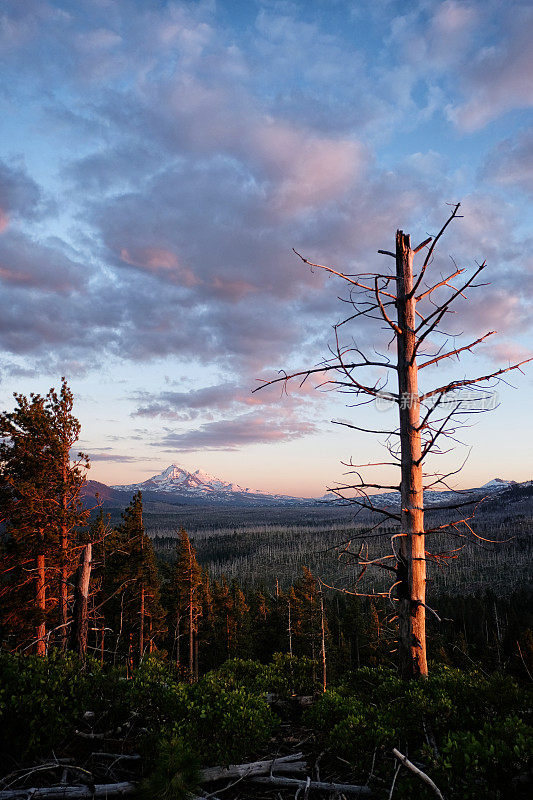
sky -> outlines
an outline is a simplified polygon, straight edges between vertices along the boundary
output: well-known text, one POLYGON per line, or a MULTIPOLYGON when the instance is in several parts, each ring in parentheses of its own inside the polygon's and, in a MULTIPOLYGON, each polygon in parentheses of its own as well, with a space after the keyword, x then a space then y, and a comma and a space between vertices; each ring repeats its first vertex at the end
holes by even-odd
MULTIPOLYGON (((394 425, 394 410, 354 406, 355 398, 297 383, 250 393, 264 378, 320 364, 332 343, 333 325, 348 315, 346 284, 319 269, 310 269, 292 251, 346 273, 384 271, 387 259, 376 250, 393 248, 396 228, 410 232, 417 243, 440 229, 453 203, 460 201, 463 216, 448 229, 431 269, 434 277, 487 260, 486 285, 473 290, 447 325, 456 347, 493 330, 499 331, 473 355, 424 373, 424 387, 489 372, 532 355, 533 231, 530 200, 533 187, 533 48, 533 8, 531 3, 495 0, 396 1, 392 0, 232 0, 177 2, 146 0, 3 0, 0 6, 0 407, 13 408, 13 393, 45 392, 65 375, 76 397, 75 412, 82 425, 80 448, 91 455, 90 478, 110 484, 138 483, 175 462, 254 489, 315 497, 344 477, 346 462, 384 461, 382 438, 333 424, 341 420, 378 429, 394 425)), ((496 387, 498 408, 474 418, 436 468, 453 468, 470 455, 454 486, 477 486, 493 478, 532 479, 531 364, 496 387)), ((378 321, 358 319, 343 327, 344 345, 385 351, 388 337, 378 321)), ((373 467, 368 474, 388 480, 383 470, 373 467)))

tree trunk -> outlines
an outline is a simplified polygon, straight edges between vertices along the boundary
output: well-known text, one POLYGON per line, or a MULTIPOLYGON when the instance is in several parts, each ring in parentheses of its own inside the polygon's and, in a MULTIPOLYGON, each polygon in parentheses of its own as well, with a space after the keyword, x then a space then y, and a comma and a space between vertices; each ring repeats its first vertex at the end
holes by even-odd
POLYGON ((138 789, 137 785, 131 782, 122 782, 110 784, 97 784, 93 786, 60 786, 29 788, 0 791, 0 800, 23 800, 29 796, 38 800, 71 800, 94 800, 94 798, 106 798, 111 796, 131 794, 135 793, 138 789))
POLYGON ((139 663, 142 661, 144 652, 144 630, 145 608, 145 591, 144 568, 144 557, 143 559, 144 544, 143 519, 141 511, 141 516, 140 520, 141 528, 140 548, 141 554, 141 570, 140 603, 140 623, 139 646, 139 663))
POLYGON ((44 617, 46 610, 46 594, 45 571, 45 557, 43 553, 36 556, 36 606, 41 616, 40 620, 36 627, 36 638, 35 651, 38 656, 45 656, 46 652, 46 625, 44 617))
POLYGON ((72 649, 76 651, 83 661, 85 658, 87 647, 88 623, 88 608, 89 590, 92 561, 92 544, 88 543, 83 550, 80 559, 80 565, 78 569, 75 593, 74 616, 71 643, 72 649))
POLYGON ((291 603, 289 597, 288 604, 288 631, 289 649, 289 653, 292 658, 293 653, 292 646, 292 634, 291 611, 291 603))
POLYGON ((321 656, 323 672, 322 679, 323 692, 326 692, 327 686, 326 654, 325 639, 325 618, 324 609, 323 594, 321 590, 320 592, 321 623, 321 656))
POLYGON ((100 661, 102 667, 104 663, 105 641, 105 617, 102 623, 101 631, 100 652, 100 661))
POLYGON ((397 315, 399 331, 397 336, 398 352, 398 375, 401 457, 401 526, 400 551, 397 570, 400 630, 399 652, 401 673, 404 678, 427 676, 425 625, 425 601, 426 571, 421 450, 420 409, 418 390, 418 370, 416 362, 416 333, 415 299, 412 292, 413 284, 413 252, 410 245, 410 236, 397 230, 396 241, 397 315))
POLYGON ((151 613, 149 616, 148 628, 149 642, 148 649, 150 655, 154 651, 153 634, 153 623, 151 613))
POLYGON ((254 777, 250 778, 251 782, 265 786, 274 787, 299 791, 317 790, 325 794, 339 796, 350 794, 354 794, 358 797, 368 797, 372 795, 372 791, 369 786, 312 781, 309 778, 302 780, 286 777, 270 775, 263 777, 254 777))
POLYGON ((67 563, 68 551, 68 529, 66 516, 67 512, 66 477, 66 458, 69 456, 65 454, 63 466, 63 483, 61 500, 62 508, 61 533, 60 541, 61 553, 60 592, 60 635, 61 649, 64 651, 67 647, 68 633, 67 629, 68 619, 68 567, 67 563))
POLYGON ((192 582, 192 569, 189 576, 189 676, 192 683, 194 680, 194 619, 193 596, 194 592, 192 582))
POLYGON ((139 645, 139 662, 142 661, 144 650, 144 629, 145 607, 145 595, 144 580, 141 584, 140 601, 140 622, 139 645))
POLYGON ((243 779, 255 776, 266 775, 274 771, 284 773, 294 773, 306 771, 307 765, 301 752, 273 759, 240 764, 235 764, 205 768, 200 771, 199 783, 208 783, 237 778, 243 779))

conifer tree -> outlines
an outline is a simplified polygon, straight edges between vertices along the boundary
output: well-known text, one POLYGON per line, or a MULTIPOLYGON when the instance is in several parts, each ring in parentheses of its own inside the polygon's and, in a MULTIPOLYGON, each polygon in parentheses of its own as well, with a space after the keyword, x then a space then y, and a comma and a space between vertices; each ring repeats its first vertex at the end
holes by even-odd
POLYGON ((224 574, 220 581, 214 581, 212 594, 213 598, 213 610, 215 621, 215 648, 221 660, 230 657, 232 650, 232 622, 233 602, 231 592, 224 574))
POLYGON ((250 629, 249 607, 247 603, 245 595, 235 578, 231 584, 232 611, 230 625, 231 632, 230 647, 230 654, 235 657, 248 652, 250 629))
POLYGON ((80 525, 86 522, 89 513, 83 511, 80 493, 85 480, 83 466, 86 470, 89 466, 88 457, 81 455, 81 460, 72 465, 70 458, 70 450, 79 438, 81 426, 78 420, 72 415, 73 403, 73 395, 63 377, 59 393, 52 388, 47 396, 48 405, 51 413, 53 429, 57 444, 55 457, 59 480, 57 500, 57 517, 59 529, 60 561, 59 599, 59 618, 61 647, 65 650, 68 638, 68 620, 69 578, 77 564, 77 556, 72 551, 73 540, 80 525))
POLYGON ((180 640, 182 635, 187 636, 188 646, 188 670, 190 679, 195 680, 198 676, 198 630, 199 622, 202 612, 202 571, 197 561, 194 549, 184 528, 179 530, 179 541, 177 547, 177 557, 171 584, 174 597, 174 615, 176 635, 176 661, 179 668, 181 660, 180 640))
POLYGON ((83 508, 80 495, 85 479, 84 471, 89 465, 87 457, 82 454, 74 465, 70 460, 70 449, 79 437, 80 425, 72 413, 73 397, 64 378, 59 394, 53 389, 44 397, 33 393, 28 397, 15 393, 16 406, 13 412, 0 412, 0 499, 2 511, 1 521, 5 524, 4 558, 7 570, 3 593, 6 597, 7 614, 4 623, 13 633, 16 629, 17 644, 22 646, 21 634, 29 636, 32 627, 35 653, 44 656, 50 632, 46 629, 53 609, 59 607, 59 625, 61 645, 65 645, 67 634, 68 577, 77 562, 78 554, 75 549, 78 528, 86 522, 88 514, 83 508), (58 597, 50 589, 57 589, 58 597))
POLYGON ((322 678, 321 683, 325 688, 326 678, 326 643, 329 638, 329 631, 324 609, 319 583, 308 568, 303 565, 302 570, 302 576, 291 588, 289 595, 291 607, 291 636, 292 642, 296 647, 297 654, 310 656, 315 661, 320 661, 322 670, 322 678))
POLYGON ((117 655, 120 647, 128 653, 128 662, 132 667, 134 662, 142 660, 145 652, 153 650, 155 638, 162 632, 164 616, 160 601, 159 577, 152 544, 144 529, 141 491, 137 492, 122 515, 122 523, 106 538, 105 555, 106 566, 102 588, 106 616, 116 634, 115 651, 117 655))

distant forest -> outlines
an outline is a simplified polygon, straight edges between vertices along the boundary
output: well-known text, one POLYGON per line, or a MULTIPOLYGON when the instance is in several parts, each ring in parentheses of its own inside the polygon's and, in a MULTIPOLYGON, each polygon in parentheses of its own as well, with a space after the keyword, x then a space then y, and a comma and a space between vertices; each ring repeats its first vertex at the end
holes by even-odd
MULTIPOLYGON (((44 654, 52 648, 95 654, 102 663, 124 664, 131 672, 147 653, 161 652, 191 679, 233 657, 253 657, 265 662, 277 651, 316 660, 323 645, 328 650, 328 671, 332 676, 353 665, 392 663, 397 633, 393 598, 364 596, 386 591, 387 583, 362 575, 350 553, 349 538, 365 529, 366 519, 348 506, 279 507, 261 509, 175 507, 163 515, 137 493, 120 515, 102 508, 86 509, 83 500, 87 458, 72 462, 69 453, 79 435, 79 424, 72 412, 73 399, 65 380, 58 394, 53 390, 45 397, 16 395, 17 409, 1 414, 2 563, 0 632, 3 649, 44 654)), ((499 545, 483 540, 465 547, 445 569, 433 564, 428 583, 431 656, 453 664, 478 658, 489 664, 512 663, 517 671, 533 668, 533 617, 528 575, 532 552, 532 489, 518 486, 480 507, 477 514, 477 531, 486 539, 498 539, 499 545)), ((369 555, 378 555, 383 537, 369 538, 369 555)), ((428 513, 429 522, 439 525, 444 513, 436 509, 428 513)), ((377 533, 388 534, 386 523, 377 533)))

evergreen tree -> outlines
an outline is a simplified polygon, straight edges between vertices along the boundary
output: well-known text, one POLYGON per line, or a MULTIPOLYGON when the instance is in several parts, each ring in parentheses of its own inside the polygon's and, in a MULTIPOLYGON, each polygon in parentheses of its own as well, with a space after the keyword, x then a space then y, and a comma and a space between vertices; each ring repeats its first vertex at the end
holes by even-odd
POLYGON ((184 528, 179 530, 179 541, 177 547, 177 556, 171 583, 171 593, 173 609, 173 620, 175 627, 176 659, 177 667, 181 665, 183 658, 181 643, 182 636, 187 639, 187 661, 189 678, 195 681, 198 677, 198 662, 199 644, 198 639, 199 623, 202 613, 202 594, 203 578, 202 571, 196 559, 195 551, 184 528))
POLYGON ((232 635, 232 626, 231 622, 232 618, 233 605, 231 593, 225 576, 222 576, 221 580, 213 582, 212 592, 213 604, 214 626, 214 637, 213 648, 220 663, 231 656, 232 646, 231 633, 232 635))
POLYGON ((318 581, 307 567, 302 566, 302 576, 291 588, 289 595, 291 610, 291 636, 295 655, 305 655, 314 659, 318 657, 320 646, 320 631, 321 627, 320 608, 318 593, 318 581))
POLYGON ((85 480, 85 470, 89 466, 87 457, 80 453, 80 460, 72 464, 70 460, 70 449, 79 436, 80 425, 72 413, 73 401, 72 394, 64 378, 59 395, 53 388, 45 397, 32 393, 29 398, 15 393, 16 406, 13 412, 0 412, 0 500, 5 531, 3 551, 6 572, 3 593, 6 597, 6 610, 3 623, 4 633, 16 639, 16 645, 23 645, 31 637, 34 641, 35 652, 44 656, 49 635, 48 624, 55 610, 59 607, 58 626, 62 647, 66 644, 68 619, 68 578, 77 565, 78 554, 75 548, 79 527, 86 523, 88 513, 83 507, 79 496, 85 480))
POLYGON ((119 653, 126 654, 129 668, 142 659, 145 653, 154 649, 156 639, 164 628, 164 614, 160 600, 159 578, 152 544, 144 529, 141 492, 137 492, 122 516, 122 523, 106 538, 105 553, 105 569, 102 590, 106 618, 115 634, 115 660, 119 653))
POLYGON ((234 579, 231 584, 231 590, 232 610, 230 622, 230 646, 229 648, 231 657, 241 657, 249 654, 250 638, 250 622, 249 609, 244 592, 240 587, 237 581, 234 579))

